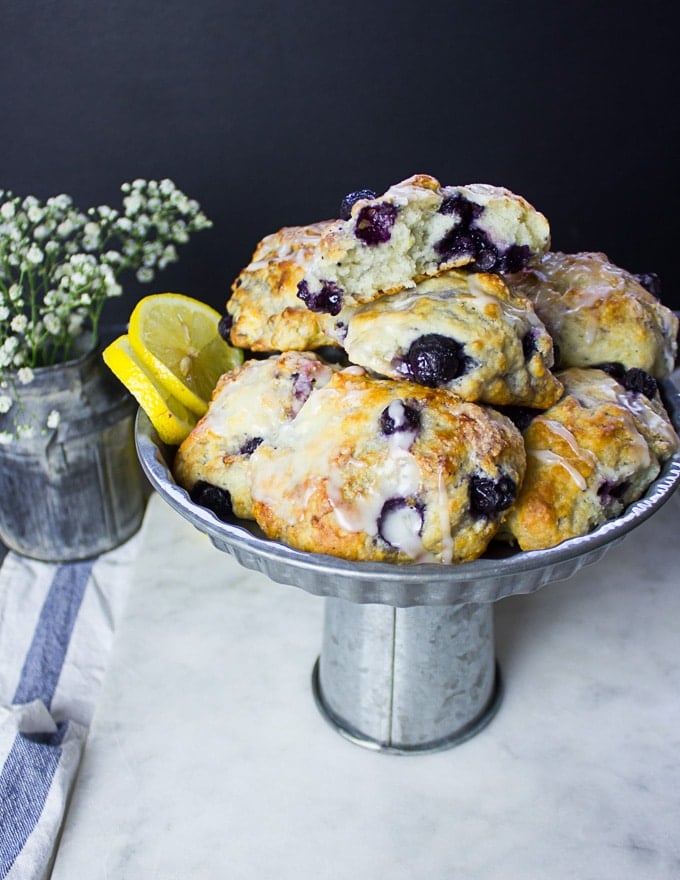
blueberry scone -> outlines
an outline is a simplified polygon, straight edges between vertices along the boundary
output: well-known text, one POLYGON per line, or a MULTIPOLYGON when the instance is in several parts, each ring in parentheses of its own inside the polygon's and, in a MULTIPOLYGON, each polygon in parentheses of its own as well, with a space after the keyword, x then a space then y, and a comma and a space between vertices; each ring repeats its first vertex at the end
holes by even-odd
POLYGON ((486 272, 517 272, 549 248, 550 233, 547 219, 523 198, 504 188, 483 184, 443 187, 435 178, 421 173, 391 187, 380 197, 367 190, 352 194, 344 199, 339 218, 303 227, 289 227, 264 238, 258 246, 251 261, 234 282, 227 310, 232 319, 231 343, 255 350, 313 349, 321 345, 338 344, 344 336, 347 317, 354 307, 388 293, 415 286, 415 282, 458 266, 486 272))
POLYGON ((511 275, 505 279, 513 290, 530 298, 533 302, 537 313, 553 337, 558 353, 559 368, 596 366, 602 363, 617 362, 626 368, 640 368, 660 379, 672 371, 677 352, 678 318, 640 283, 640 278, 611 263, 605 254, 588 252, 572 254, 549 252, 533 266, 511 275))
POLYGON ((221 377, 213 393, 208 411, 181 445, 176 453, 173 470, 177 482, 189 491, 192 501, 212 509, 222 519, 232 514, 242 518, 252 518, 252 509, 248 468, 250 456, 261 443, 271 437, 281 424, 294 418, 313 390, 322 386, 330 379, 333 369, 312 353, 291 352, 261 360, 251 360, 221 377))
POLYGON ((525 454, 521 435, 510 420, 490 409, 466 402, 444 389, 433 389, 405 382, 370 377, 356 365, 335 373, 327 384, 310 397, 294 421, 285 424, 269 442, 261 444, 250 458, 254 517, 266 535, 301 550, 335 555, 349 559, 397 562, 461 562, 480 557, 510 509, 524 474, 525 454))
POLYGON ((620 515, 628 504, 640 497, 659 473, 660 465, 678 449, 679 441, 656 390, 656 380, 638 368, 623 370, 614 376, 599 369, 570 368, 558 374, 565 387, 565 395, 557 404, 533 418, 524 432, 527 461, 526 475, 516 503, 502 529, 524 550, 536 550, 553 546, 568 538, 584 535, 602 523, 620 515))
POLYGON ((329 224, 322 222, 302 227, 286 227, 262 239, 255 250, 251 262, 232 285, 232 294, 227 304, 227 315, 230 325, 229 341, 236 346, 262 352, 300 350, 312 350, 325 346, 337 346, 337 339, 345 334, 345 314, 339 315, 341 310, 330 298, 326 308, 310 309, 298 295, 298 286, 304 279, 305 268, 329 224))
POLYGON ((359 308, 349 320, 344 346, 350 361, 381 375, 397 379, 404 379, 431 387, 445 387, 468 401, 502 405, 519 405, 545 409, 561 396, 562 386, 551 372, 553 361, 552 339, 537 316, 529 300, 510 291, 500 276, 486 273, 467 273, 453 270, 418 284, 415 288, 380 298, 359 308))

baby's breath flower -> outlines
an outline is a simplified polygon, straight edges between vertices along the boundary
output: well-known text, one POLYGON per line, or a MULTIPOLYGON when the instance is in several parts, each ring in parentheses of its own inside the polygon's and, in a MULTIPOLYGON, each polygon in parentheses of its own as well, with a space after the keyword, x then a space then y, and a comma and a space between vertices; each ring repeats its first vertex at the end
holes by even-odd
POLYGON ((196 202, 180 191, 169 177, 158 181, 139 178, 121 185, 121 208, 100 205, 80 211, 66 193, 52 196, 44 202, 31 195, 22 198, 0 189, 0 388, 4 376, 12 373, 13 388, 31 380, 34 368, 69 359, 75 340, 86 330, 96 339, 101 312, 107 299, 122 295, 121 274, 129 271, 143 284, 152 280, 157 272, 178 259, 177 246, 188 241, 192 234, 211 225, 196 202))
POLYGON ((115 227, 115 231, 119 234, 128 234, 132 229, 132 221, 127 217, 120 217, 116 219, 115 227))
POLYGON ((62 326, 58 317, 53 313, 47 313, 44 317, 43 322, 47 332, 55 336, 61 332, 62 326))
POLYGON ((0 414, 6 414, 10 409, 13 403, 12 398, 7 395, 0 395, 0 414))
POLYGON ((60 412, 54 409, 50 411, 47 417, 46 424, 47 428, 52 430, 57 428, 60 422, 60 412))
POLYGON ((77 312, 70 315, 68 320, 67 333, 73 338, 75 338, 81 334, 86 315, 82 313, 77 312))
POLYGON ((25 331, 28 324, 28 318, 23 314, 16 314, 12 319, 10 323, 10 329, 16 333, 22 333, 25 331))
POLYGON ((31 245, 26 252, 26 259, 28 263, 36 265, 40 264, 44 258, 44 254, 42 250, 35 244, 31 244, 31 245))
POLYGON ((36 226, 33 232, 33 236, 36 241, 42 241, 48 237, 51 233, 49 226, 45 224, 41 224, 36 226))
POLYGON ((168 264, 178 261, 178 256, 177 251, 173 244, 169 244, 164 248, 158 263, 158 268, 162 271, 168 264))
POLYGON ((14 439, 14 435, 8 431, 0 431, 0 445, 8 445, 12 443, 14 439))
POLYGON ((136 276, 137 280, 141 283, 147 283, 154 279, 154 273, 152 268, 144 266, 137 270, 136 276))
POLYGON ((123 199, 124 208, 125 208, 126 215, 134 215, 142 208, 142 202, 137 193, 133 193, 123 199))
POLYGON ((119 265, 123 261, 123 257, 121 253, 117 251, 113 250, 109 250, 102 254, 101 259, 107 264, 111 266, 119 265))
POLYGON ((60 222, 56 229, 59 236, 64 239, 71 235, 75 227, 72 218, 67 217, 60 222))

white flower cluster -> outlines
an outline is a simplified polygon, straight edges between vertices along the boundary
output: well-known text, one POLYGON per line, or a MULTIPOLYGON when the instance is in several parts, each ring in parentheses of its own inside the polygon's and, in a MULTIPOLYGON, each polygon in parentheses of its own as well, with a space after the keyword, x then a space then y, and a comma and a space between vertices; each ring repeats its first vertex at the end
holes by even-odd
MULTIPOLYGON (((82 211, 75 207, 70 196, 63 194, 48 198, 44 203, 33 196, 20 197, 0 189, 0 379, 10 375, 13 388, 31 381, 33 368, 61 362, 70 358, 76 340, 86 331, 96 340, 104 302, 123 293, 118 277, 126 271, 134 272, 139 283, 148 283, 160 271, 178 259, 177 246, 188 242, 192 233, 212 226, 196 201, 187 197, 169 178, 158 181, 138 179, 120 186, 123 196, 120 210, 104 205, 82 211)), ((9 411, 8 396, 0 393, 0 417, 9 411)), ((59 414, 51 414, 52 428, 57 424, 59 414)))

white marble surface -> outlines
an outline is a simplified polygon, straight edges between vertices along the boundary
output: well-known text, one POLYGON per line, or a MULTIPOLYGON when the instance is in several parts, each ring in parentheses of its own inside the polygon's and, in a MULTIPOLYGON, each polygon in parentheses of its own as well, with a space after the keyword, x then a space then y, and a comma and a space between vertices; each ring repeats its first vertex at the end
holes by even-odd
POLYGON ((151 501, 133 587, 89 739, 52 876, 54 880, 157 880, 230 878, 413 880, 549 878, 553 880, 676 880, 680 875, 680 555, 679 550, 680 492, 661 511, 596 564, 568 581, 496 604, 497 652, 505 680, 505 696, 498 715, 478 737, 445 752, 408 757, 372 753, 344 740, 319 716, 310 692, 310 672, 320 646, 323 600, 239 568, 155 496, 151 501))

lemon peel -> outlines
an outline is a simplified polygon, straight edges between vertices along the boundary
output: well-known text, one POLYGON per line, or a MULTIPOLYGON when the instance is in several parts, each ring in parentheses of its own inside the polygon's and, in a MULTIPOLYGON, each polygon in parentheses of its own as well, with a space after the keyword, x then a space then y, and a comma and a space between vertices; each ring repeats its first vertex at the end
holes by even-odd
POLYGON ((189 410, 166 390, 147 369, 137 356, 131 345, 127 334, 123 334, 108 345, 103 351, 102 355, 104 362, 133 396, 149 418, 161 441, 169 445, 179 445, 188 435, 196 424, 197 416, 189 410))
POLYGON ((135 307, 130 317, 128 332, 130 344, 141 363, 174 398, 198 416, 205 414, 213 390, 220 376, 241 364, 243 360, 242 351, 229 345, 219 334, 218 327, 221 316, 215 309, 201 301, 179 293, 157 293, 142 298, 135 307))

